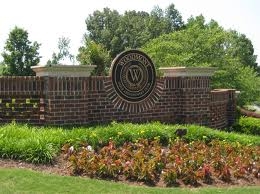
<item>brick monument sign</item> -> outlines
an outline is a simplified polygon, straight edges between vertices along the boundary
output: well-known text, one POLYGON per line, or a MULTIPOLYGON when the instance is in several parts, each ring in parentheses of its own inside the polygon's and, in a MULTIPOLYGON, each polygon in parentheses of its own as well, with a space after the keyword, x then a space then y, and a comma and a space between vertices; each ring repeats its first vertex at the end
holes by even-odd
MULTIPOLYGON (((233 124, 235 117, 235 90, 229 89, 210 90, 210 77, 213 71, 209 68, 187 68, 183 67, 173 68, 161 68, 162 77, 156 76, 156 71, 152 60, 144 53, 138 50, 128 50, 118 55, 112 62, 110 76, 102 76, 98 77, 92 76, 89 73, 85 74, 82 66, 44 67, 37 66, 33 68, 37 76, 27 77, 0 77, 0 123, 6 123, 14 120, 17 122, 24 122, 41 125, 68 125, 98 123, 108 123, 112 121, 137 122, 158 121, 168 123, 191 123, 219 128, 223 128, 233 124), (50 72, 43 72, 49 68, 50 72)), ((87 70, 91 67, 85 67, 87 70)))

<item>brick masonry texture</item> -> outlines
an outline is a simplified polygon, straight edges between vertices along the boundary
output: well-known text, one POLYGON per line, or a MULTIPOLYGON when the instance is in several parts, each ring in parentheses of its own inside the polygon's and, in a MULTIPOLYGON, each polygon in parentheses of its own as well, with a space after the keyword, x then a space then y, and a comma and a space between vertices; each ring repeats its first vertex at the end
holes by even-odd
POLYGON ((235 119, 235 90, 210 90, 210 77, 163 77, 157 78, 155 89, 148 99, 138 103, 126 103, 121 99, 117 95, 113 88, 111 77, 0 77, 0 123, 7 123, 12 121, 30 123, 40 125, 74 125, 102 123, 108 123, 112 121, 116 121, 133 122, 137 123, 141 122, 158 121, 166 123, 191 123, 219 128, 223 128, 232 125, 235 119))

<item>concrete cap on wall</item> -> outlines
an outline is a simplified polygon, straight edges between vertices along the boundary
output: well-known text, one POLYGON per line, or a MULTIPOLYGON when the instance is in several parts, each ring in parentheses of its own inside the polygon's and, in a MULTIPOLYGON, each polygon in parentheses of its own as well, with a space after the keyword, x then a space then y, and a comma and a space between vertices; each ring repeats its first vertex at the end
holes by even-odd
POLYGON ((159 71, 162 72, 164 77, 208 77, 212 76, 217 69, 218 68, 210 67, 163 67, 159 68, 159 71))
POLYGON ((40 77, 44 76, 55 77, 89 77, 91 73, 94 69, 97 66, 93 65, 60 65, 46 66, 36 65, 38 66, 33 66, 31 67, 32 69, 36 74, 36 76, 40 76, 40 77))

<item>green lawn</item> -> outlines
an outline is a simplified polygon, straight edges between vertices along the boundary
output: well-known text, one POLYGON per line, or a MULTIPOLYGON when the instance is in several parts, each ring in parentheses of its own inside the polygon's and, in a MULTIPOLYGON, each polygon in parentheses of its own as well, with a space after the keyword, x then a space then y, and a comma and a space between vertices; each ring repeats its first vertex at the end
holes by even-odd
POLYGON ((75 177, 68 177, 52 175, 41 173, 23 169, 0 169, 0 193, 6 194, 11 193, 21 193, 25 194, 30 193, 36 194, 45 193, 71 193, 75 194, 84 193, 95 193, 99 194, 104 193, 117 193, 128 194, 132 193, 136 194, 153 193, 159 194, 176 193, 184 194, 195 193, 228 193, 237 194, 241 193, 260 194, 260 186, 244 187, 239 187, 217 188, 212 187, 208 188, 191 188, 193 189, 185 188, 157 188, 142 186, 132 186, 125 184, 106 181, 75 177))

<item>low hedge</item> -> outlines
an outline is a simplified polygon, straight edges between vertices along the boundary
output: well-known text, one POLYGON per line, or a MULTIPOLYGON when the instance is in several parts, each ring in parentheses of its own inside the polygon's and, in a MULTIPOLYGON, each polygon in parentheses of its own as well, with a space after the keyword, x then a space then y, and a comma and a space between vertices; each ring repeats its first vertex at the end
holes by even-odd
POLYGON ((119 123, 114 122, 109 125, 105 126, 82 127, 78 128, 70 129, 54 127, 35 127, 26 125, 22 125, 14 123, 6 125, 0 126, 0 158, 9 158, 22 160, 35 163, 51 163, 55 157, 60 151, 62 146, 67 143, 80 146, 82 142, 86 142, 95 148, 107 145, 112 139, 116 145, 121 145, 126 142, 135 142, 141 138, 151 140, 157 139, 163 145, 167 145, 172 141, 178 138, 187 141, 185 142, 199 141, 203 141, 207 143, 213 140, 217 140, 246 145, 260 145, 260 137, 257 136, 226 132, 212 129, 206 127, 193 125, 170 125, 162 124, 158 122, 143 124, 119 123))
POLYGON ((251 135, 260 135, 260 118, 244 117, 240 117, 239 122, 238 120, 237 124, 233 127, 234 131, 251 135))

